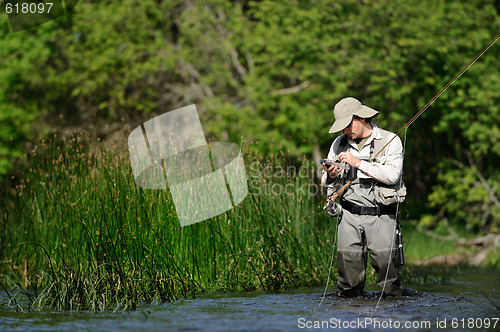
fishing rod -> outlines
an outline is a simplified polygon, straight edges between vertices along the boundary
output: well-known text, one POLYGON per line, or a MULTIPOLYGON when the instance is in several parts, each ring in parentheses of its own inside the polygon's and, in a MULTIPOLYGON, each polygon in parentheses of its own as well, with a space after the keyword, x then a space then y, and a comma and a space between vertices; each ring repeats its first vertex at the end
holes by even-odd
MULTIPOLYGON (((435 96, 398 131, 395 136, 390 139, 377 153, 369 162, 372 162, 401 132, 406 129, 416 121, 446 90, 468 70, 483 54, 491 48, 500 37, 500 33, 480 52, 475 56, 471 62, 467 65, 435 95, 435 96)), ((333 216, 337 216, 340 212, 341 208, 339 204, 334 202, 345 190, 347 190, 352 183, 357 177, 355 174, 354 177, 343 185, 334 195, 329 198, 323 209, 326 209, 329 215, 333 216)))

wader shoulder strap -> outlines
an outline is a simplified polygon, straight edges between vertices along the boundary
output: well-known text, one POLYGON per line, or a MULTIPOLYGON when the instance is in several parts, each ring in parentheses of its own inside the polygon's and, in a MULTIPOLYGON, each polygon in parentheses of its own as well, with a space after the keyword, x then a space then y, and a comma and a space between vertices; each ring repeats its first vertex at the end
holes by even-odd
POLYGON ((346 151, 349 146, 348 137, 346 134, 343 134, 340 138, 340 140, 338 148, 336 152, 337 155, 341 153, 342 151, 346 151))
POLYGON ((382 137, 382 139, 380 140, 374 140, 375 144, 375 155, 379 155, 380 150, 386 145, 392 135, 394 135, 392 132, 382 129, 379 128, 379 131, 382 137))

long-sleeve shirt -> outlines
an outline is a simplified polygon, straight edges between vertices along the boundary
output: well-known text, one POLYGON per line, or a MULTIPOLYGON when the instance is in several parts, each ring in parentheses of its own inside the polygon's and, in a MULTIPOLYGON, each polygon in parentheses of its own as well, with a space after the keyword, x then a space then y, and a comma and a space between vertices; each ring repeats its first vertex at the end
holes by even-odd
POLYGON ((347 181, 357 173, 357 178, 344 194, 343 199, 359 205, 368 206, 375 206, 373 189, 373 185, 378 181, 387 185, 394 185, 401 179, 403 163, 403 150, 400 138, 396 137, 386 146, 382 152, 375 157, 380 149, 395 136, 395 134, 379 128, 372 121, 373 132, 362 148, 358 149, 357 143, 348 137, 346 146, 341 146, 342 136, 337 137, 331 145, 327 158, 336 161, 342 150, 349 151, 355 158, 362 160, 358 169, 352 169, 348 172, 342 172, 331 184, 327 184, 327 180, 328 174, 323 170, 321 183, 328 188, 327 195, 331 196, 347 181), (369 162, 374 157, 373 161, 369 162))

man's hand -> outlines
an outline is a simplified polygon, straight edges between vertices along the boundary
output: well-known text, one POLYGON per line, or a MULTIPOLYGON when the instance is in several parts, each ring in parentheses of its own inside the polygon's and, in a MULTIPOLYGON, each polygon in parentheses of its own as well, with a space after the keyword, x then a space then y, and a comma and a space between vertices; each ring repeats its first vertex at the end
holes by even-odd
POLYGON ((339 155, 339 162, 344 163, 346 163, 352 167, 357 168, 359 168, 361 161, 353 156, 350 152, 341 152, 339 155))
POLYGON ((339 167, 334 164, 330 165, 323 163, 324 170, 326 171, 330 178, 334 178, 338 176, 342 170, 343 169, 339 167))

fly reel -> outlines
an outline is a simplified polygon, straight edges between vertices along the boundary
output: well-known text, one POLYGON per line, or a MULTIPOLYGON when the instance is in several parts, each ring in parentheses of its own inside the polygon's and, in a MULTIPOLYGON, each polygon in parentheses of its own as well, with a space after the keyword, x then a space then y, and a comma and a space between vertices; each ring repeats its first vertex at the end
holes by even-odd
POLYGON ((330 201, 327 202, 324 207, 323 207, 331 217, 336 217, 340 215, 342 211, 342 206, 338 203, 330 200, 330 201))

